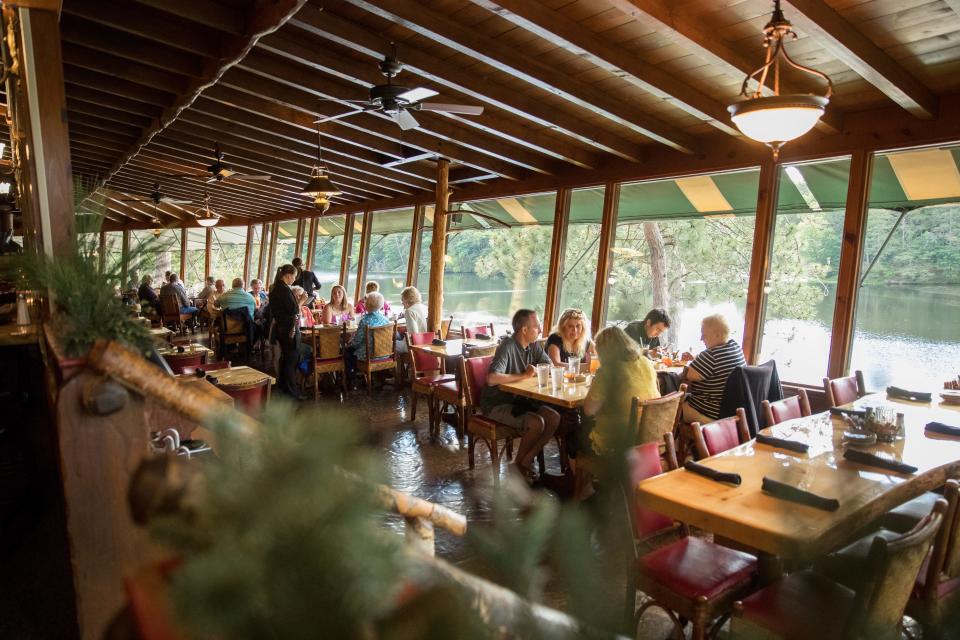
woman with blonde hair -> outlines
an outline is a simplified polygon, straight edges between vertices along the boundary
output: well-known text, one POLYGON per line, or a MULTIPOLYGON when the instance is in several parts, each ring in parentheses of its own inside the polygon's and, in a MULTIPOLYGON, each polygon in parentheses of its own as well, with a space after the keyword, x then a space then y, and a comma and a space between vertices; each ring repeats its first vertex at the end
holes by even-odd
MULTIPOLYGON (((365 282, 365 295, 373 292, 380 292, 379 283, 373 280, 365 282)), ((358 316, 366 313, 365 300, 365 296, 357 301, 354 311, 358 316)), ((387 317, 391 312, 390 304, 386 300, 384 296, 384 302, 381 311, 387 317)))
POLYGON ((568 361, 570 357, 578 357, 585 362, 589 362, 591 355, 595 354, 594 345, 590 339, 586 324, 585 314, 579 309, 568 308, 562 312, 555 327, 546 342, 546 352, 554 364, 559 366, 568 361))
POLYGON ((401 301, 404 308, 404 315, 407 331, 413 333, 422 333, 428 331, 427 324, 428 308, 423 304, 421 294, 417 288, 412 285, 403 289, 401 293, 401 301))
POLYGON ((354 315, 352 306, 348 301, 345 288, 339 284, 334 284, 331 289, 331 300, 323 307, 322 322, 325 324, 342 324, 354 319, 354 315))

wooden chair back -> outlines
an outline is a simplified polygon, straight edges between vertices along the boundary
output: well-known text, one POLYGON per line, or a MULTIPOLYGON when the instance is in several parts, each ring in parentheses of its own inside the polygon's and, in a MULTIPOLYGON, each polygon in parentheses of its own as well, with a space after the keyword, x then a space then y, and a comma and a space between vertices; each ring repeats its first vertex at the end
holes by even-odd
POLYGON ((448 319, 441 320, 440 328, 439 331, 440 339, 447 340, 453 320, 452 314, 448 319))
POLYGON ((332 360, 341 358, 343 351, 343 338, 345 331, 345 326, 318 326, 313 327, 311 331, 311 337, 313 352, 313 356, 315 360, 332 360))
POLYGON ((943 496, 947 503, 943 524, 934 543, 930 561, 927 568, 926 578, 923 582, 924 588, 920 598, 933 600, 937 599, 940 583, 945 579, 955 579, 960 577, 960 483, 955 479, 948 479, 945 484, 943 496))
POLYGON ((634 426, 636 437, 636 444, 652 442, 661 442, 665 433, 676 433, 682 408, 681 404, 686 392, 686 385, 682 384, 679 390, 661 397, 642 401, 634 397, 631 404, 630 424, 634 426))
POLYGON ((737 408, 735 416, 723 418, 703 426, 696 422, 691 423, 695 448, 700 459, 716 455, 746 442, 750 439, 745 412, 743 408, 737 408))
POLYGON ((899 629, 905 609, 915 584, 915 580, 944 519, 947 507, 946 500, 938 500, 932 512, 922 520, 910 531, 897 538, 889 541, 879 536, 873 539, 869 553, 863 588, 858 591, 852 607, 852 614, 842 637, 891 637, 893 630, 899 629))
POLYGON ((182 354, 176 353, 164 354, 163 357, 166 360, 174 374, 183 374, 185 368, 190 367, 195 371, 196 367, 202 366, 206 357, 206 352, 198 353, 186 353, 182 354))
POLYGON ((207 372, 217 370, 230 368, 232 362, 228 361, 219 361, 202 364, 198 366, 185 366, 182 371, 182 375, 195 375, 197 371, 207 372))
MULTIPOLYGON (((644 506, 636 488, 638 483, 648 478, 656 476, 664 472, 661 462, 660 446, 661 440, 636 445, 627 450, 627 484, 625 494, 628 504, 628 515, 634 540, 642 540, 674 526, 674 520, 644 506)), ((661 442, 666 446, 667 471, 678 467, 672 433, 665 433, 661 442)))
POLYGON ((243 411, 249 415, 258 415, 269 403, 271 386, 269 377, 262 381, 241 386, 238 385, 227 388, 221 386, 221 390, 234 398, 237 408, 243 411))
POLYGON ((850 376, 832 379, 827 378, 823 378, 823 386, 828 406, 835 407, 852 402, 866 394, 865 386, 862 371, 857 370, 852 377, 850 376))
POLYGON ((493 355, 470 358, 462 358, 461 363, 461 383, 466 409, 470 411, 478 407, 482 391, 486 383, 488 371, 493 359, 493 355))
POLYGON ((493 323, 486 325, 479 325, 472 327, 461 326, 461 334, 464 339, 472 339, 477 337, 477 335, 485 335, 491 338, 495 337, 494 327, 493 323))
POLYGON ((761 405, 767 427, 772 426, 788 420, 804 417, 811 415, 811 410, 807 393, 805 389, 799 388, 797 396, 791 396, 772 403, 767 400, 762 400, 761 405))
POLYGON ((181 319, 180 303, 178 297, 175 295, 160 295, 160 307, 161 321, 163 324, 172 323, 179 326, 181 319))
POLYGON ((395 351, 395 323, 388 323, 388 324, 376 327, 365 326, 366 356, 365 361, 379 360, 383 360, 394 357, 395 351))
POLYGON ((432 332, 411 333, 407 332, 405 337, 410 355, 411 370, 413 379, 423 375, 434 375, 440 373, 443 367, 440 357, 432 356, 410 348, 414 345, 429 345, 436 338, 436 334, 432 332))
POLYGON ((471 346, 463 345, 463 356, 466 357, 473 358, 487 356, 491 356, 496 352, 497 344, 493 343, 488 345, 475 345, 471 346))

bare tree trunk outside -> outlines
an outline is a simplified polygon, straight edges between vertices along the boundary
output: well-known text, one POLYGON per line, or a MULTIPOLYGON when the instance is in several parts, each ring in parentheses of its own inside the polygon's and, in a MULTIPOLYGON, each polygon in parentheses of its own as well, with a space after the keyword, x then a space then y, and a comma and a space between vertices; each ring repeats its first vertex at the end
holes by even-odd
MULTIPOLYGON (((657 222, 643 222, 644 235, 649 251, 649 260, 653 307, 667 309, 672 316, 670 290, 667 275, 667 270, 664 240, 657 222)), ((668 338, 661 342, 675 343, 676 327, 671 327, 667 334, 668 338)))

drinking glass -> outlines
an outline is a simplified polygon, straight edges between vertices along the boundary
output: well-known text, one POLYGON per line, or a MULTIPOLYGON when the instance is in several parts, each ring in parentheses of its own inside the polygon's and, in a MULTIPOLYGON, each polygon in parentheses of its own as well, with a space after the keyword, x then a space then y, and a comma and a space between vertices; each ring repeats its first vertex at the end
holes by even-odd
POLYGON ((580 366, 581 358, 579 357, 572 356, 568 358, 568 371, 575 376, 580 373, 580 366))
POLYGON ((550 368, 550 375, 551 385, 553 389, 561 388, 565 369, 566 368, 554 366, 550 368))
POLYGON ((590 362, 590 373, 595 374, 600 368, 601 363, 598 356, 592 356, 590 362))
POLYGON ((536 371, 538 387, 542 388, 548 386, 550 379, 550 373, 551 365, 547 364, 540 364, 536 366, 536 371))

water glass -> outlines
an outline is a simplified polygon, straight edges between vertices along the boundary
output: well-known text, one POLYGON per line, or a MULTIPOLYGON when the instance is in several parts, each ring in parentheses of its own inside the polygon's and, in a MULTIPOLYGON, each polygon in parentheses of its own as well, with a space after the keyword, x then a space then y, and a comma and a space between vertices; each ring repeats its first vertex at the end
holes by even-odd
POLYGON ((567 362, 569 372, 575 376, 580 373, 580 367, 581 357, 572 356, 568 358, 568 364, 567 362))
POLYGON ((551 385, 553 389, 558 389, 562 387, 563 377, 565 369, 564 367, 559 367, 555 366, 550 368, 550 375, 551 385))
POLYGON ((538 387, 542 388, 548 386, 550 379, 550 373, 551 365, 547 364, 540 364, 536 366, 536 371, 538 387))

